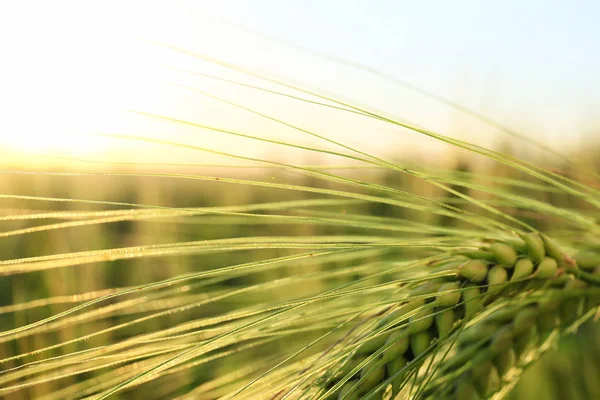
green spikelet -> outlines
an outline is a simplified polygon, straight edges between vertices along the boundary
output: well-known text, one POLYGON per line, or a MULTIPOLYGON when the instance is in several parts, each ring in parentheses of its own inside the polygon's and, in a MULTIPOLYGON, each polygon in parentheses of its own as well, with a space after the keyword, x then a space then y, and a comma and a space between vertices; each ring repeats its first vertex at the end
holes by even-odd
POLYGON ((460 287, 460 283, 456 282, 450 282, 452 283, 447 283, 440 286, 436 300, 436 304, 441 307, 452 307, 456 305, 460 300, 461 296, 460 287))
POLYGON ((429 346, 431 342, 432 338, 431 334, 427 330, 410 336, 410 346, 413 356, 416 357, 425 351, 429 346))
POLYGON ((600 266, 600 252, 588 251, 579 252, 575 258, 577 264, 580 268, 588 270, 592 270, 595 268, 600 266))
POLYGON ((495 334, 489 347, 490 352, 494 355, 507 351, 512 347, 513 343, 513 338, 514 334, 510 326, 506 326, 502 328, 495 334))
POLYGON ((497 265, 497 266, 492 267, 488 273, 487 281, 488 285, 486 301, 489 301, 490 296, 492 296, 496 293, 502 290, 506 286, 502 284, 507 283, 508 277, 508 273, 506 269, 501 266, 497 265))
POLYGON ((488 381, 488 388, 487 392, 486 397, 487 398, 499 390, 502 386, 502 380, 498 372, 496 367, 495 366, 491 369, 488 381))
POLYGON ((458 269, 458 274, 462 277, 472 282, 478 283, 484 281, 487 275, 487 265, 483 261, 479 260, 469 260, 462 264, 458 269))
POLYGON ((476 356, 480 350, 477 346, 462 345, 462 342, 459 351, 455 355, 446 361, 442 367, 443 372, 449 372, 461 367, 476 356))
POLYGON ((527 253, 531 259, 535 262, 541 262, 545 255, 545 248, 544 243, 540 237, 537 233, 530 233, 522 236, 522 240, 523 239, 527 246, 527 253))
POLYGON ((338 395, 338 400, 358 400, 360 399, 360 395, 357 391, 353 389, 357 382, 357 380, 350 380, 345 383, 342 387, 338 395))
POLYGON ((381 358, 386 362, 394 360, 401 356, 408 350, 410 341, 409 339, 408 332, 404 329, 398 331, 391 334, 386 341, 386 345, 390 345, 385 350, 381 358))
POLYGON ((521 310, 515 315, 513 323, 514 334, 519 334, 531 329, 536 325, 536 319, 540 313, 539 308, 535 307, 528 307, 521 310))
POLYGON ((388 378, 393 378, 392 383, 392 399, 397 395, 404 379, 404 374, 399 372, 405 367, 408 362, 404 357, 401 356, 391 361, 386 364, 386 370, 388 378))
MULTIPOLYGON (((572 279, 565 284, 565 289, 572 291, 575 293, 580 293, 585 291, 589 287, 588 283, 583 281, 579 279, 572 279)), ((590 296, 586 296, 578 299, 576 298, 572 299, 573 302, 578 302, 582 313, 594 307, 590 305, 588 300, 590 296)))
POLYGON ((482 301, 480 288, 471 284, 469 284, 464 287, 462 294, 464 304, 465 312, 465 316, 469 317, 474 315, 482 309, 482 301))
POLYGON ((490 360, 486 360, 478 363, 478 368, 473 370, 472 380, 479 394, 484 398, 488 397, 487 396, 490 380, 490 376, 492 371, 493 365, 490 360))
POLYGON ((534 267, 533 262, 528 258, 520 258, 516 263, 510 281, 516 281, 524 279, 528 277, 533 273, 534 267))
POLYGON ((582 313, 583 307, 583 299, 577 297, 575 298, 570 298, 564 301, 561 305, 559 310, 559 314, 562 324, 574 322, 582 313))
POLYGON ((486 321, 486 324, 477 324, 462 332, 458 340, 461 345, 468 345, 481 340, 485 338, 489 338, 500 329, 500 325, 486 321))
POLYGON ((565 285, 565 289, 570 290, 575 290, 573 291, 581 290, 585 289, 589 287, 588 283, 583 281, 579 279, 570 279, 565 285))
POLYGON ((458 383, 454 394, 456 400, 480 400, 481 398, 476 389, 474 385, 468 379, 462 378, 458 383))
POLYGON ((412 334, 418 333, 426 330, 432 325, 434 320, 433 311, 433 307, 428 307, 418 312, 410 318, 408 328, 409 333, 412 334))
POLYGON ((517 259, 517 253, 514 248, 506 244, 502 243, 495 243, 489 247, 489 251, 494 255, 496 261, 507 268, 511 268, 516 263, 517 259))
POLYGON ((527 351, 537 343, 537 333, 534 328, 530 328, 523 331, 516 335, 513 341, 513 349, 517 358, 521 358, 527 351))
POLYGON ((518 238, 507 238, 502 240, 504 242, 518 251, 516 252, 522 253, 526 253, 527 251, 527 244, 522 239, 518 238))
POLYGON ((364 354, 356 354, 347 362, 343 366, 338 373, 338 376, 343 377, 349 374, 350 372, 364 361, 366 360, 368 356, 364 354))
POLYGON ((538 300, 537 305, 541 312, 556 312, 559 308, 561 303, 561 299, 551 296, 547 297, 549 298, 545 298, 538 300))
POLYGON ((550 279, 555 277, 559 268, 555 259, 548 257, 544 257, 541 261, 537 267, 534 276, 537 279, 550 279))
POLYGON ((541 237, 545 246, 546 252, 549 256, 555 259, 559 265, 563 263, 566 256, 566 253, 562 250, 558 244, 547 236, 542 233, 541 237))
POLYGON ((380 382, 384 380, 385 376, 385 365, 378 359, 374 359, 366 365, 361 369, 360 375, 360 379, 358 391, 361 393, 365 393, 369 391, 373 388, 377 386, 380 382))
POLYGON ((483 250, 478 249, 480 250, 468 250, 455 252, 456 255, 462 255, 475 260, 482 260, 490 262, 494 262, 495 260, 495 255, 490 252, 483 250))
POLYGON ((539 314, 536 320, 537 328, 539 332, 546 334, 550 333, 556 327, 558 323, 557 316, 556 312, 552 311, 548 312, 543 312, 539 314))
POLYGON ((443 337, 447 335, 452 329, 456 320, 454 310, 449 308, 450 309, 445 309, 438 312, 435 316, 435 321, 437 333, 439 337, 443 337))
POLYGON ((384 334, 379 335, 374 337, 367 340, 357 348, 357 354, 367 354, 371 353, 380 348, 385 344, 388 335, 384 334))
POLYGON ((520 311, 520 308, 515 306, 510 307, 504 307, 500 309, 495 311, 486 318, 486 323, 505 324, 510 323, 520 311))
POLYGON ((494 359, 494 363, 496 367, 498 374, 500 377, 504 376, 509 369, 513 367, 515 360, 515 354, 513 350, 509 349, 508 351, 499 353, 494 359))
POLYGON ((434 280, 436 281, 431 281, 423 283, 411 290, 411 297, 422 296, 431 297, 427 295, 435 294, 439 289, 443 283, 441 280, 434 280))
POLYGON ((394 324, 391 326, 396 326, 407 320, 402 318, 407 314, 426 304, 424 299, 414 299, 392 311, 392 312, 383 318, 377 323, 377 329, 393 322, 394 324))

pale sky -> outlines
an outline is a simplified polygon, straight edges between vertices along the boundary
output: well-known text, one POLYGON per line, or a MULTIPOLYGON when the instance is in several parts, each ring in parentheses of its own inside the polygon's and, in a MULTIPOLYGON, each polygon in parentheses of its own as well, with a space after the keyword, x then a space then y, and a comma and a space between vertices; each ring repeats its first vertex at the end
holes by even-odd
POLYGON ((244 155, 282 157, 281 147, 261 146, 253 141, 133 114, 124 110, 149 112, 255 136, 295 143, 332 148, 307 135, 188 89, 193 88, 368 151, 386 154, 418 149, 423 153, 433 151, 434 142, 399 128, 319 106, 310 105, 177 70, 184 69, 304 97, 309 96, 157 45, 157 41, 225 62, 375 110, 445 134, 489 146, 498 144, 502 137, 494 129, 443 104, 380 77, 326 58, 342 59, 366 66, 461 104, 562 151, 598 139, 600 99, 600 23, 600 3, 593 1, 389 1, 308 0, 70 1, 39 1, 2 2, 0 6, 0 30, 3 60, 0 66, 0 102, 3 112, 0 121, 0 153, 5 157, 19 158, 22 152, 107 160, 218 162, 217 158, 191 150, 120 139, 89 137, 89 133, 132 135, 172 141, 244 155))

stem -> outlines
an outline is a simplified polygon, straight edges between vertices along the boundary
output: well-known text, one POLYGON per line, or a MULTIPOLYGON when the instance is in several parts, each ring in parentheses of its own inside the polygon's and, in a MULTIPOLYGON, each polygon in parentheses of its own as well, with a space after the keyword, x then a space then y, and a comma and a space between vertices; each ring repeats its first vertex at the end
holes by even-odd
POLYGON ((579 279, 580 279, 587 282, 588 283, 598 286, 600 286, 600 275, 598 275, 587 272, 580 270, 579 269, 576 275, 579 279))

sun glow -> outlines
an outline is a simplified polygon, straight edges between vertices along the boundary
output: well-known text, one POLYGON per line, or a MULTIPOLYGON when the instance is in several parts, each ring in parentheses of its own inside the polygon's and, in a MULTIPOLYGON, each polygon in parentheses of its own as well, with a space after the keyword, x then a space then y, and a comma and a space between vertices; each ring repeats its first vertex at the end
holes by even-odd
MULTIPOLYGON (((92 134, 111 132, 131 132, 134 123, 127 109, 159 109, 165 100, 161 93, 161 78, 167 79, 167 68, 156 66, 156 48, 143 41, 127 30, 127 25, 114 17, 117 7, 83 7, 74 2, 67 6, 45 5, 34 14, 14 8, 13 14, 26 13, 31 26, 25 28, 16 24, 3 28, 11 31, 14 38, 8 48, 7 63, 1 69, 2 92, 0 99, 4 114, 0 121, 0 150, 16 158, 21 154, 34 153, 54 154, 67 152, 72 154, 83 155, 105 151, 107 144, 92 134), (64 13, 64 9, 70 9, 71 13, 64 13)), ((132 17, 132 13, 121 8, 120 18, 132 17)))

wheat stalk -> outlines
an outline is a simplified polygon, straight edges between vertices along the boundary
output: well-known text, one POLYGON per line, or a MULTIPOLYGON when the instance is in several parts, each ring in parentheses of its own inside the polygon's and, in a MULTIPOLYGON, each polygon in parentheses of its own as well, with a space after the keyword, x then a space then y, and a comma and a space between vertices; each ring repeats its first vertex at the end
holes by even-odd
MULTIPOLYGON (((512 369, 513 365, 522 368, 533 360, 527 352, 532 345, 538 352, 549 347, 539 339, 545 338, 558 328, 565 329, 576 320, 597 308, 600 287, 588 287, 589 283, 576 278, 583 276, 577 263, 556 246, 554 242, 544 236, 544 242, 538 234, 530 234, 506 243, 497 242, 483 249, 465 252, 471 259, 448 259, 432 264, 431 272, 454 270, 453 276, 430 280, 413 289, 408 301, 380 321, 374 337, 359 346, 336 374, 337 378, 329 378, 325 395, 329 398, 381 398, 387 386, 391 383, 391 397, 395 397, 402 388, 418 397, 470 399, 491 397, 500 398, 507 393, 507 387, 516 382, 516 375, 512 369), (436 360, 437 375, 422 378, 425 382, 411 383, 409 373, 416 373, 425 356, 454 336, 458 339, 457 351, 443 361, 436 360), (503 309, 482 318, 477 316, 497 307, 498 302, 503 309), (497 366, 492 371, 492 360, 497 366)), ((585 278, 596 286, 600 267, 591 274, 585 273, 585 278)))

